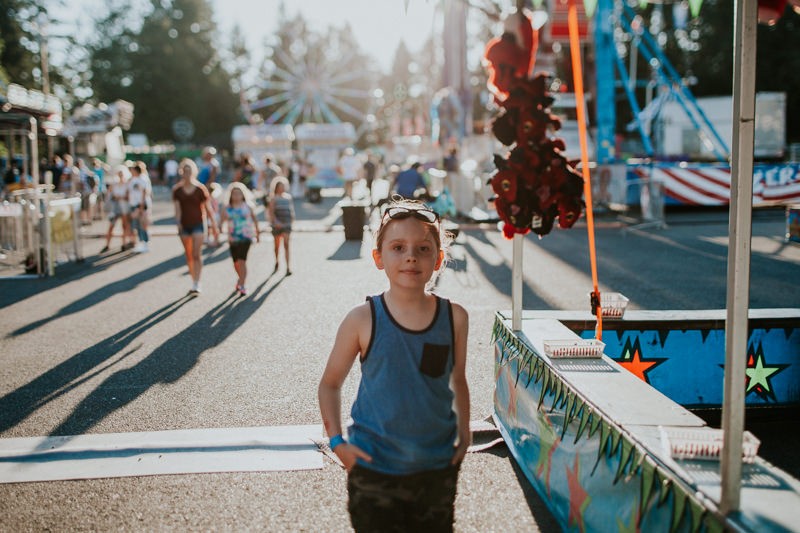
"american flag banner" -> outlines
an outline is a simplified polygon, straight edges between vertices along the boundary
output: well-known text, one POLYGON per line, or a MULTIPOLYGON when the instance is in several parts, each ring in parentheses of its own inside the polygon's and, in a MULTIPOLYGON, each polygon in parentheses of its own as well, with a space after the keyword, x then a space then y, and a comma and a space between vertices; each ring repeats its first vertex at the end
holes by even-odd
MULTIPOLYGON (((629 165, 627 181, 649 179, 663 183, 665 201, 666 205, 683 205, 716 206, 730 204, 730 194, 731 172, 728 165, 689 163, 668 164, 660 163, 653 165, 629 165)), ((786 205, 800 202, 800 163, 783 163, 781 164, 758 164, 754 166, 753 187, 753 205, 786 205)))

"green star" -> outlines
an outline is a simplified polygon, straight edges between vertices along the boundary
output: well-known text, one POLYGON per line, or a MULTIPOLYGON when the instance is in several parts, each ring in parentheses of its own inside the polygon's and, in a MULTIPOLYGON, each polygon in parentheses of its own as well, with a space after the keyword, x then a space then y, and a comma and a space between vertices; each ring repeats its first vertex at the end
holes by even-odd
POLYGON ((760 385, 764 390, 768 392, 770 391, 770 387, 768 377, 780 370, 780 367, 768 367, 764 366, 761 354, 758 354, 754 367, 746 368, 746 376, 750 379, 746 389, 748 393, 754 388, 760 385))

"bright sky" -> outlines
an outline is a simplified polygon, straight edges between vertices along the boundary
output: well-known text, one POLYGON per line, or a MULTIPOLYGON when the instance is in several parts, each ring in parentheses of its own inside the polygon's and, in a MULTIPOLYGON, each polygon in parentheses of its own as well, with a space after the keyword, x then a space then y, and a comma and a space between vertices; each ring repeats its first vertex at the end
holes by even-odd
MULTIPOLYGON (((418 51, 435 28, 439 34, 442 23, 442 14, 436 12, 437 0, 408 0, 408 9, 405 0, 284 0, 286 12, 289 17, 301 12, 314 31, 322 31, 331 26, 341 27, 348 21, 361 49, 376 59, 381 70, 386 71, 390 68, 396 47, 402 39, 412 52, 418 51)), ((277 29, 277 15, 281 0, 211 0, 223 45, 230 43, 229 35, 236 23, 244 33, 255 64, 260 62, 265 37, 275 33, 277 29)), ((71 28, 90 32, 90 18, 86 14, 105 13, 104 0, 72 0, 65 6, 53 1, 50 6, 54 20, 66 21, 71 28)), ((137 0, 143 6, 147 0, 137 0)))
MULTIPOLYGON (((409 0, 407 11, 404 0, 283 0, 289 18, 300 11, 315 31, 321 31, 330 26, 340 27, 349 22, 355 37, 362 49, 377 60, 380 68, 385 71, 389 69, 397 46, 402 39, 412 52, 417 51, 432 32, 436 24, 441 25, 441 15, 435 13, 438 0, 409 0)), ((260 58, 264 37, 277 31, 276 17, 281 0, 212 0, 219 28, 223 34, 230 31, 236 22, 245 33, 249 47, 255 58, 260 58)))

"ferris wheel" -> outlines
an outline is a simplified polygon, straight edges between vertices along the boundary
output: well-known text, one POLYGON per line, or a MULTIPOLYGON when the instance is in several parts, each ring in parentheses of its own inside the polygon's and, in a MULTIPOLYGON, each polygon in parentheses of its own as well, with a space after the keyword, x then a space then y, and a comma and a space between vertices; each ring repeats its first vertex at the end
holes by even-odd
POLYGON ((356 54, 336 58, 328 54, 291 53, 276 47, 274 52, 282 66, 274 66, 271 77, 260 82, 257 87, 268 92, 269 96, 253 101, 248 101, 242 96, 242 110, 250 123, 258 121, 255 112, 266 109, 269 113, 262 121, 267 124, 332 123, 347 121, 363 123, 368 115, 347 101, 369 101, 373 92, 362 88, 371 75, 368 70, 347 68, 356 54))

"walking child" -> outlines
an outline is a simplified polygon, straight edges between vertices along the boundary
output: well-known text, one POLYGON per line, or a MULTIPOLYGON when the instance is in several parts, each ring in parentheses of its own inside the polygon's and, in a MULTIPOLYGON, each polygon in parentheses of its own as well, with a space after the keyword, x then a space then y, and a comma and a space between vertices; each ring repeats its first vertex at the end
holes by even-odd
POLYGON ((274 238, 275 266, 275 272, 279 268, 279 250, 283 241, 284 255, 287 276, 292 274, 290 267, 290 238, 295 215, 293 199, 289 192, 289 182, 284 176, 276 176, 272 182, 270 199, 268 209, 268 217, 272 227, 272 234, 274 238))
POLYGON ((417 202, 403 201, 388 205, 375 236, 374 263, 388 276, 389 290, 352 309, 342 321, 319 386, 320 409, 331 447, 348 471, 348 510, 355 531, 452 531, 455 495, 459 468, 471 440, 469 425, 469 393, 465 374, 468 319, 465 309, 428 291, 432 279, 443 265, 447 240, 441 229, 438 215, 417 202), (345 441, 341 419, 341 388, 357 357, 361 364, 361 378, 345 441))
POLYGON ((150 215, 152 211, 152 185, 148 175, 145 162, 138 161, 130 166, 131 178, 128 182, 129 192, 129 200, 131 212, 131 226, 133 231, 137 234, 138 242, 133 251, 139 253, 144 253, 149 251, 149 235, 148 228, 150 215))
MULTIPOLYGON (((208 146, 203 149, 201 157, 202 163, 197 173, 196 179, 209 190, 212 195, 219 186, 217 182, 221 170, 219 161, 216 158, 217 150, 212 146, 208 146)), ((218 237, 218 233, 211 231, 213 226, 209 223, 207 229, 208 233, 206 242, 210 243, 215 247, 219 245, 218 237)), ((216 202, 212 201, 209 205, 210 210, 208 216, 218 222, 218 206, 216 202)))
MULTIPOLYGON (((217 228, 221 227, 220 203, 223 198, 225 191, 219 183, 215 182, 207 186, 209 192, 210 198, 209 204, 211 209, 209 216, 215 223, 217 228)), ((208 235, 214 235, 213 239, 205 241, 211 246, 216 247, 220 246, 219 237, 218 233, 214 234, 210 231, 212 226, 209 224, 208 229, 208 235)))
POLYGON ((120 164, 117 168, 108 185, 108 210, 109 226, 106 235, 105 245, 99 253, 104 253, 108 252, 117 220, 121 220, 122 230, 122 252, 133 247, 132 238, 130 227, 130 215, 129 192, 127 183, 130 176, 130 172, 126 166, 120 164))
POLYGON ((218 240, 218 228, 213 216, 208 189, 197 180, 198 170, 196 164, 191 159, 183 159, 179 166, 180 179, 171 192, 175 210, 175 217, 178 223, 179 237, 184 248, 187 265, 192 282, 192 286, 189 293, 195 295, 201 292, 200 279, 202 268, 202 258, 201 254, 205 230, 204 225, 208 224, 216 240, 218 240))
POLYGON ((229 248, 237 276, 236 291, 244 297, 247 293, 246 286, 247 266, 246 262, 249 249, 253 241, 260 242, 260 232, 255 211, 255 204, 252 194, 245 184, 237 181, 229 185, 224 202, 224 209, 220 211, 222 224, 227 223, 229 235, 229 248))

